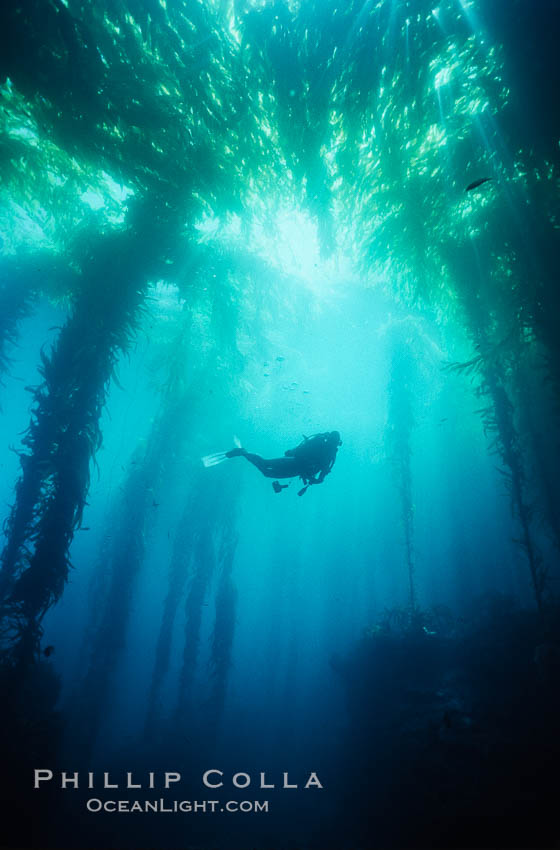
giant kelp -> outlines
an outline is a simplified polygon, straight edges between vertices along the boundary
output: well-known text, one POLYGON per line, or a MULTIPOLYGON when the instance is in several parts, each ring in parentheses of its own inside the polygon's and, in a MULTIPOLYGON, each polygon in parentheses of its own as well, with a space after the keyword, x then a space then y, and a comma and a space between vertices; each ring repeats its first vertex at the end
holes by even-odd
POLYGON ((198 669, 201 627, 204 610, 207 606, 212 582, 216 579, 215 612, 208 671, 211 684, 205 703, 204 737, 214 734, 224 705, 235 624, 235 605, 236 593, 232 578, 232 573, 236 544, 235 521, 235 481, 221 482, 219 492, 214 491, 215 483, 209 480, 206 471, 200 469, 190 473, 191 489, 177 529, 169 569, 168 587, 159 629, 152 679, 148 698, 145 729, 148 736, 153 738, 161 711, 158 701, 171 656, 173 633, 180 605, 184 607, 186 616, 184 627, 185 638, 177 699, 176 722, 185 730, 193 721, 192 711, 196 702, 193 690, 193 681, 198 669))
POLYGON ((554 430, 547 427, 549 421, 553 420, 557 414, 555 393, 543 392, 545 382, 542 355, 537 348, 530 359, 518 359, 511 365, 515 373, 514 390, 522 396, 523 402, 519 405, 520 429, 526 436, 527 465, 530 475, 530 482, 535 501, 544 524, 556 548, 560 550, 560 492, 555 463, 549 462, 557 457, 559 446, 554 430))
MULTIPOLYGON (((168 582, 155 650, 155 658, 146 706, 145 730, 147 738, 153 738, 155 733, 156 720, 160 715, 160 691, 169 668, 172 645, 173 630, 187 579, 192 558, 193 534, 193 514, 195 498, 192 494, 180 519, 177 531, 175 535, 168 573, 168 582)), ((196 487, 196 476, 194 478, 196 487)))
MULTIPOLYGON (((165 141, 165 170, 157 161, 164 149, 154 141, 152 122, 140 145, 131 151, 130 141, 141 138, 135 129, 141 84, 131 63, 127 66, 137 97, 121 99, 125 82, 118 89, 117 104, 133 106, 125 163, 134 170, 126 178, 138 188, 151 191, 148 214, 144 202, 134 204, 128 228, 93 238, 87 233, 79 241, 77 261, 83 273, 75 308, 50 357, 43 357, 44 384, 37 390, 35 415, 25 442, 28 453, 22 456, 24 472, 16 492, 16 502, 9 523, 9 538, 3 557, 4 614, 8 623, 8 638, 28 656, 36 649, 39 632, 37 624, 49 606, 60 596, 68 569, 67 551, 74 529, 79 522, 88 487, 88 463, 101 443, 98 422, 106 387, 119 350, 124 349, 154 267, 177 258, 166 249, 174 239, 177 209, 188 211, 197 173, 200 178, 199 190, 212 181, 213 162, 216 167, 207 200, 213 199, 220 180, 219 161, 228 154, 223 144, 213 161, 220 129, 228 129, 201 96, 195 81, 186 76, 182 56, 174 70, 182 78, 173 85, 182 97, 164 109, 157 124, 167 127, 174 109, 182 110, 190 98, 215 132, 210 140, 208 124, 190 115, 201 141, 198 147, 188 125, 175 146, 175 158, 167 137, 165 141), (204 169, 197 168, 196 157, 204 157, 204 169), (21 557, 31 543, 33 552, 21 557)), ((5 54, 11 78, 34 104, 38 124, 50 120, 58 140, 70 152, 91 157, 95 148, 114 173, 122 159, 121 130, 104 120, 102 125, 93 105, 101 88, 97 89, 86 114, 81 87, 60 88, 60 61, 77 65, 76 80, 82 79, 80 70, 92 54, 93 23, 79 22, 62 4, 45 10, 45 27, 52 52, 36 56, 39 73, 31 80, 12 49, 5 54), (83 136, 88 117, 93 122, 83 136)), ((143 35, 124 18, 120 22, 129 60, 141 47, 143 35)), ((8 16, 15 44, 32 22, 33 3, 24 15, 8 16)), ((122 32, 109 17, 97 18, 97 36, 108 28, 116 34, 122 32)), ((160 55, 154 30, 145 51, 157 66, 160 55)), ((143 79, 145 101, 141 115, 147 117, 146 102, 152 94, 143 79)), ((38 50, 36 39, 29 34, 29 51, 38 50)), ((200 29, 206 17, 201 7, 196 20, 200 29)), ((220 100, 214 87, 209 88, 209 101, 220 100)), ((122 39, 111 42, 117 53, 123 49, 122 39)), ((167 38, 178 38, 175 32, 163 24, 167 38)), ((122 129, 124 113, 112 116, 122 129)), ((181 22, 190 29, 190 22, 181 15, 181 22)), ((104 63, 95 59, 98 72, 104 63)), ((109 42, 102 49, 110 51, 109 42)))
MULTIPOLYGON (((211 643, 210 667, 212 678, 212 689, 207 704, 210 721, 210 730, 214 733, 225 707, 228 679, 232 657, 233 641, 235 633, 237 592, 233 579, 233 570, 237 541, 234 506, 226 503, 222 523, 222 529, 218 545, 217 561, 220 577, 215 599, 215 618, 211 643)), ((230 490, 229 500, 233 502, 233 494, 230 490)))
POLYGON ((412 617, 417 606, 417 593, 415 585, 414 544, 414 505, 412 483, 411 456, 411 437, 414 425, 413 399, 412 392, 414 362, 409 344, 394 330, 390 358, 390 380, 388 390, 388 419, 386 437, 387 449, 394 471, 394 475, 399 496, 401 520, 404 537, 405 560, 408 576, 409 604, 412 617))
POLYGON ((214 482, 210 482, 207 476, 198 491, 198 517, 196 525, 193 529, 191 547, 183 553, 183 568, 188 567, 188 581, 184 605, 185 616, 184 631, 184 641, 180 673, 178 679, 178 692, 174 719, 179 728, 188 728, 193 722, 196 701, 193 689, 193 683, 197 668, 202 620, 205 602, 216 567, 217 558, 215 532, 216 528, 217 503, 214 482))
MULTIPOLYGON (((165 337, 157 324, 151 369, 155 401, 153 430, 127 470, 121 499, 111 508, 114 533, 96 563, 98 596, 79 660, 85 675, 69 711, 81 753, 91 750, 112 697, 156 506, 152 487, 176 486, 181 506, 161 613, 146 721, 149 737, 159 728, 179 612, 184 611, 182 659, 171 692, 171 728, 186 728, 200 708, 200 679, 206 679, 208 726, 215 732, 224 708, 236 629, 237 598, 232 571, 236 548, 236 496, 181 453, 181 440, 190 435, 198 447, 208 437, 190 430, 193 420, 219 420, 212 392, 238 417, 256 399, 255 376, 273 346, 278 315, 305 333, 311 310, 338 309, 321 277, 326 267, 315 261, 317 299, 307 297, 303 272, 297 279, 264 258, 263 243, 277 239, 279 211, 315 220, 323 257, 349 256, 348 292, 382 286, 398 312, 429 307, 452 341, 466 337, 471 347, 461 367, 444 374, 450 384, 469 374, 489 446, 504 473, 539 609, 550 591, 540 521, 558 535, 558 488, 553 479, 559 446, 533 419, 533 408, 555 427, 560 361, 556 323, 557 171, 547 146, 545 159, 515 137, 507 55, 472 24, 475 3, 404 1, 277 0, 273 2, 101 0, 18 0, 0 9, 1 194, 9 209, 0 324, 0 362, 37 293, 68 306, 69 315, 52 348, 41 353, 42 384, 33 391, 32 423, 24 439, 14 505, 7 524, 1 583, 7 657, 18 707, 33 689, 51 713, 56 687, 40 688, 45 662, 35 663, 37 679, 24 675, 36 659, 43 615, 62 594, 70 565, 69 548, 88 498, 90 468, 102 441, 100 421, 112 372, 135 338, 148 296, 182 317, 165 337), (495 179, 466 194, 465 186, 485 174, 495 179), (525 390, 538 362, 538 386, 525 390), (531 473, 535 461, 548 472, 531 473)), ((427 732, 412 751, 421 778, 423 748, 444 736, 472 715, 446 684, 452 635, 444 635, 419 613, 414 636, 370 635, 355 671, 346 676, 358 729, 381 732, 385 720, 391 744, 410 731, 425 699, 427 732), (412 698, 406 691, 408 679, 418 686, 412 698)), ((387 419, 403 523, 410 603, 403 622, 417 607, 412 469, 414 325, 410 324, 403 347, 394 345, 387 419)), ((528 669, 537 629, 510 613, 519 630, 508 645, 528 669)), ((485 643, 472 639, 468 672, 485 643)), ((393 778, 389 745, 380 759, 393 778)), ((507 651, 495 655, 496 668, 511 659, 507 651)), ((296 640, 288 648, 295 671, 296 640)), ((297 678, 286 676, 286 694, 297 678)))
POLYGON ((512 512, 520 524, 521 535, 518 540, 526 556, 536 603, 542 614, 547 590, 547 568, 539 548, 533 526, 533 508, 527 482, 527 459, 524 441, 520 435, 511 396, 511 369, 508 364, 512 358, 526 357, 524 340, 510 330, 510 337, 498 341, 500 332, 504 333, 502 316, 491 309, 487 290, 480 285, 472 252, 465 250, 456 256, 463 259, 462 268, 457 267, 456 274, 459 285, 458 289, 465 312, 465 319, 477 356, 467 363, 451 365, 451 369, 471 373, 478 373, 479 379, 474 390, 479 398, 485 401, 478 411, 481 416, 485 433, 489 440, 489 450, 500 456, 504 467, 504 475, 511 497, 512 512), (515 352, 515 342, 519 348, 515 352))
MULTIPOLYGON (((89 464, 101 442, 99 420, 107 387, 119 355, 127 346, 133 332, 148 281, 146 275, 155 271, 152 243, 141 238, 146 251, 138 251, 137 240, 147 223, 140 212, 129 229, 92 243, 88 240, 82 250, 82 284, 75 308, 59 336, 50 355, 42 354, 42 383, 34 392, 35 402, 31 424, 24 439, 25 452, 21 454, 22 473, 16 488, 16 500, 7 524, 8 537, 2 558, 2 615, 4 619, 5 639, 12 648, 15 661, 31 657, 36 650, 41 631, 40 621, 50 606, 61 595, 69 569, 68 550, 75 529, 81 520, 89 484, 89 464)), ((149 230, 153 235, 156 218, 152 217, 149 230)), ((168 228, 162 238, 170 238, 168 228)))
MULTIPOLYGON (((37 110, 43 124, 52 123, 62 146, 74 152, 82 151, 130 186, 192 183, 204 201, 225 210, 237 209, 241 195, 260 205, 269 193, 280 194, 270 178, 281 179, 282 191, 308 206, 320 221, 324 246, 337 215, 368 275, 388 272, 403 294, 422 293, 453 304, 453 277, 443 269, 440 248, 466 230, 476 234, 508 211, 507 192, 492 191, 475 200, 461 196, 469 172, 488 169, 492 153, 501 143, 495 118, 509 108, 503 56, 473 31, 469 14, 448 2, 433 10, 427 2, 412 4, 341 5, 332 3, 219 4, 174 4, 164 7, 58 4, 43 11, 49 50, 40 50, 33 29, 35 6, 30 2, 25 14, 3 13, 14 37, 4 57, 5 71, 37 110), (79 69, 74 86, 59 86, 70 61, 79 69), (24 42, 37 67, 34 75, 14 45, 24 42), (91 97, 86 107, 81 81, 91 97)), ((552 187, 554 174, 528 176, 523 151, 515 161, 505 161, 499 174, 519 195, 552 187)), ((548 313, 539 299, 542 322, 548 313)))
POLYGON ((1 78, 7 77, 28 102, 28 108, 41 127, 49 127, 59 145, 67 152, 100 165, 117 180, 143 189, 196 183, 212 197, 223 178, 232 191, 231 170, 223 167, 229 158, 234 171, 233 145, 227 150, 225 136, 251 130, 246 123, 251 111, 243 110, 243 74, 233 75, 232 43, 221 30, 219 12, 209 3, 171 4, 168 10, 156 3, 149 9, 136 4, 57 3, 47 6, 30 2, 3 10, 2 31, 11 35, 2 53, 1 78), (219 148, 223 163, 214 155, 219 148))
MULTIPOLYGON (((203 4, 191 8, 189 18, 183 9, 172 10, 172 22, 164 12, 139 17, 142 25, 123 10, 78 5, 73 11, 61 3, 41 9, 34 3, 5 11, 3 31, 12 34, 3 54, 2 76, 10 80, 3 91, 4 115, 30 123, 24 134, 10 133, 25 155, 5 157, 4 169, 12 184, 31 179, 43 170, 45 158, 38 143, 47 126, 58 144, 48 164, 55 183, 75 156, 98 167, 88 169, 91 182, 99 184, 99 169, 104 167, 140 192, 150 191, 150 219, 139 225, 139 216, 119 234, 81 238, 75 261, 82 271, 77 303, 51 357, 44 357, 45 382, 37 393, 36 410, 26 441, 25 469, 9 524, 10 536, 4 555, 3 579, 6 593, 21 568, 16 562, 23 546, 32 539, 36 558, 19 590, 10 589, 12 608, 22 608, 24 596, 35 595, 23 620, 37 619, 60 594, 67 570, 66 552, 87 492, 87 465, 100 441, 97 422, 106 383, 129 327, 142 300, 156 254, 160 263, 171 261, 164 245, 174 238, 171 219, 179 203, 186 215, 197 192, 205 193, 207 206, 228 183, 227 195, 231 202, 235 191, 225 164, 234 151, 224 140, 234 125, 245 130, 248 123, 239 124, 239 109, 228 125, 222 110, 240 102, 232 90, 238 85, 224 64, 232 46, 215 38, 215 20, 203 4), (205 58, 218 72, 203 85, 193 73, 184 39, 192 41, 193 32, 206 43, 205 58), (49 580, 43 574, 42 538, 57 549, 49 580), (65 434, 68 449, 58 448, 57 419, 65 434), (167 211, 167 230, 159 236, 156 222, 162 223, 161 210, 167 211), (124 74, 117 79, 108 71, 120 66, 124 74), (37 503, 49 499, 48 517, 37 503), (162 140, 153 138, 156 126, 162 127, 162 140), (71 65, 73 69, 71 86, 64 76, 71 65), (167 127, 180 126, 180 133, 170 135, 167 127), (38 517, 44 512, 42 531, 36 528, 38 517), (106 282, 106 293, 99 290, 98 281, 106 282), (145 246, 143 252, 135 251, 134 244, 145 246), (114 286, 118 269, 123 278, 114 286), (42 20, 41 34, 34 28, 42 20), (55 454, 59 468, 52 469, 55 454)), ((51 194, 43 192, 40 200, 51 205, 51 194)), ((11 320, 5 333, 13 333, 11 320)))
POLYGON ((175 404, 154 422, 147 440, 140 445, 130 463, 120 502, 114 513, 119 517, 118 521, 113 520, 116 530, 109 545, 104 546, 103 564, 97 564, 104 574, 103 584, 97 583, 98 593, 90 615, 92 622, 86 633, 88 637, 85 653, 88 659, 74 698, 74 712, 78 727, 71 732, 70 743, 87 754, 93 746, 125 643, 132 604, 153 521, 157 492, 170 467, 174 467, 175 452, 181 450, 181 437, 185 438, 184 420, 185 412, 184 404, 175 404))

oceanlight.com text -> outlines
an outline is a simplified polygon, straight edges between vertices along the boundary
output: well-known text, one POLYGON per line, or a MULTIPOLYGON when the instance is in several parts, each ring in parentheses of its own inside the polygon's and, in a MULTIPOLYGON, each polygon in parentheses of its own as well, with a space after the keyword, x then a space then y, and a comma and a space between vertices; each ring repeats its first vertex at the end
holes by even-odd
POLYGON ((166 801, 162 798, 155 800, 134 801, 128 800, 103 800, 96 798, 91 798, 86 803, 86 808, 93 813, 99 812, 118 813, 188 813, 192 814, 219 813, 267 813, 269 809, 269 800, 253 801, 242 801, 232 800, 228 801, 208 800, 199 801, 179 800, 166 801))

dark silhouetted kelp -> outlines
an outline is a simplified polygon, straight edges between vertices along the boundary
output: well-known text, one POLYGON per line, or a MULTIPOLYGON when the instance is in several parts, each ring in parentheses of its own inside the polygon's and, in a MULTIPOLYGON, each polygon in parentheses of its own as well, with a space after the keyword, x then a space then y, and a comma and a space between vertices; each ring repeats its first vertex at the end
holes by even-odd
POLYGON ((417 599, 414 576, 414 516, 411 467, 411 435, 414 425, 412 390, 414 361, 412 352, 404 337, 399 335, 398 326, 392 333, 390 372, 391 376, 388 389, 388 420, 385 440, 394 472, 399 495, 401 519, 404 534, 405 558, 408 576, 410 611, 415 612, 417 599))
POLYGON ((216 539, 215 535, 219 528, 216 523, 216 516, 219 510, 216 501, 215 483, 206 476, 198 490, 198 519, 192 531, 192 547, 184 553, 184 568, 189 564, 187 589, 184 605, 185 614, 184 639, 181 668, 178 680, 178 692, 175 713, 175 724, 186 730, 192 727, 196 702, 192 688, 197 664, 203 608, 217 564, 216 539))
POLYGON ((118 507, 114 512, 120 519, 111 521, 115 529, 111 542, 103 547, 103 560, 96 567, 102 571, 102 582, 97 581, 98 594, 91 611, 92 626, 85 632, 89 636, 84 651, 88 658, 73 703, 80 707, 76 712, 76 728, 71 731, 68 746, 87 754, 93 746, 103 712, 125 642, 131 607, 138 578, 145 557, 146 541, 154 523, 153 517, 154 497, 170 464, 172 452, 181 448, 180 436, 183 431, 184 404, 169 408, 154 424, 148 439, 137 451, 131 462, 118 507))
POLYGON ((521 535, 517 541, 523 549, 527 558, 536 603, 542 615, 546 592, 547 570, 537 544, 532 526, 533 510, 529 502, 523 443, 517 431, 507 376, 507 357, 512 356, 510 339, 507 346, 493 347, 490 341, 492 329, 492 315, 485 311, 486 293, 477 292, 477 282, 476 268, 468 252, 462 254, 464 266, 456 272, 458 280, 463 282, 462 300, 465 310, 467 324, 478 356, 468 363, 451 365, 452 370, 478 374, 480 380, 475 390, 479 399, 489 398, 490 404, 479 409, 485 433, 490 441, 489 450, 500 456, 504 466, 504 476, 511 495, 512 510, 520 525, 521 535), (469 268, 472 274, 468 278, 469 268))
MULTIPOLYGON (((46 611, 61 595, 69 570, 68 550, 75 529, 80 524, 89 485, 89 465, 103 439, 98 426, 107 387, 120 353, 127 348, 134 330, 147 285, 147 273, 155 271, 153 238, 158 214, 151 208, 149 237, 144 229, 149 221, 138 211, 129 230, 103 239, 82 249, 82 288, 73 312, 61 331, 50 355, 42 354, 42 383, 34 392, 35 401, 32 421, 24 440, 27 452, 21 454, 22 475, 16 487, 16 501, 7 524, 8 538, 2 557, 2 616, 9 625, 8 639, 15 662, 30 660, 37 651, 41 632, 40 622, 46 611), (145 251, 138 249, 138 239, 145 251)), ((168 244, 170 221, 167 228, 163 244, 168 244)))
MULTIPOLYGON (((233 503, 228 506, 226 501, 224 507, 221 531, 218 540, 218 552, 217 556, 219 575, 219 584, 216 592, 215 605, 215 617, 211 643, 210 667, 212 676, 212 690, 206 706, 210 720, 210 731, 215 733, 217 725, 224 710, 229 671, 231 663, 233 641, 235 632, 237 592, 232 576, 237 540, 237 534, 235 530, 235 515, 233 503)), ((230 498, 232 503, 235 495, 230 492, 230 498)))
POLYGON ((156 718, 160 718, 160 690, 165 676, 168 670, 171 651, 172 635, 178 609, 184 597, 184 589, 190 575, 195 543, 200 486, 205 486, 199 468, 196 473, 191 473, 191 482, 192 490, 189 494, 185 507, 180 517, 173 541, 173 548, 168 573, 168 582, 155 653, 155 659, 146 709, 145 728, 146 735, 150 740, 156 733, 156 718))

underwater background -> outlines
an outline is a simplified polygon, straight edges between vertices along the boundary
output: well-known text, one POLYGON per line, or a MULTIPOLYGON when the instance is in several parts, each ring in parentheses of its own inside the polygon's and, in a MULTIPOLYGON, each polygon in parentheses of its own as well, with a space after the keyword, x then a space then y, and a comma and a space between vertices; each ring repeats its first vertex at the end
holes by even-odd
POLYGON ((559 846, 552 818, 558 799, 560 614, 560 298, 558 285, 560 10, 549 0, 236 0, 13 0, 0 8, 0 510, 3 527, 0 580, 2 847, 266 850, 559 846), (281 493, 242 457, 206 467, 201 458, 241 445, 266 457, 280 457, 307 436, 337 429, 343 441, 326 481, 299 497, 297 480, 281 493), (87 811, 91 799, 269 801, 269 812, 129 813, 87 811), (211 792, 200 779, 206 769, 223 770, 224 788, 211 792), (80 788, 60 788, 61 770, 80 775, 80 788), (53 780, 33 789, 33 770, 52 770, 53 780), (164 771, 180 772, 182 784, 162 789, 164 771), (242 771, 252 778, 248 788, 233 788, 230 777, 242 771), (324 787, 303 787, 313 771, 324 787), (125 789, 127 771, 143 789, 125 789), (101 788, 104 771, 119 790, 101 788))

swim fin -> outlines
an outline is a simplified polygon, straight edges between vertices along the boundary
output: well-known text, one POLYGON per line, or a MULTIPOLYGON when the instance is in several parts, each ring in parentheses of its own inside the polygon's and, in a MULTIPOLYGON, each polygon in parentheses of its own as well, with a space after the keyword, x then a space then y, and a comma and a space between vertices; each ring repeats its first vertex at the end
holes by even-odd
MULTIPOLYGON (((205 456, 201 458, 203 465, 208 468, 220 464, 231 457, 237 456, 243 453, 242 451, 237 452, 234 449, 233 452, 219 452, 205 456)), ((241 442, 238 436, 234 436, 233 441, 236 448, 241 450, 241 442)))
POLYGON ((227 458, 226 452, 218 452, 201 458, 203 465, 208 468, 223 463, 227 458))

